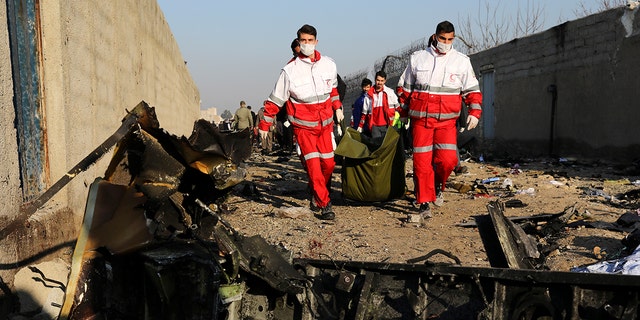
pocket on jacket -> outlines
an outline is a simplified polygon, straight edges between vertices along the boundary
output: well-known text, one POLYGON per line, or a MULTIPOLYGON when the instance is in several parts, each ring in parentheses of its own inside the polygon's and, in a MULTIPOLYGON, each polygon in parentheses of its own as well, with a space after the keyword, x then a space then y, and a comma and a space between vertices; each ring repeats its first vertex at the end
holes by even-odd
POLYGON ((428 84, 431 78, 432 71, 431 70, 423 69, 416 69, 416 83, 414 84, 428 84))

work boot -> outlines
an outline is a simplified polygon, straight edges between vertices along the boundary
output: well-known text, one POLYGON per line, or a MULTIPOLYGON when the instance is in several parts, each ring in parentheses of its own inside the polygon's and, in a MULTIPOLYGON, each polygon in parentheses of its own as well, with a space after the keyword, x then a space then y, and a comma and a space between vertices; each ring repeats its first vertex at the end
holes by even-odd
POLYGON ((427 219, 432 218, 432 216, 429 204, 427 203, 423 203, 422 205, 421 203, 419 210, 419 214, 423 219, 427 219))
POLYGON ((468 173, 469 170, 468 167, 464 166, 457 166, 454 170, 455 175, 459 175, 463 174, 468 173))
POLYGON ((317 206, 316 201, 315 203, 315 199, 312 195, 311 197, 310 204, 309 206, 311 211, 316 212, 320 212, 321 210, 321 208, 317 206))
POLYGON ((333 220, 335 219, 335 215, 333 211, 332 210, 331 204, 328 204, 327 206, 321 209, 321 212, 319 216, 319 219, 324 220, 333 220))
POLYGON ((443 192, 440 190, 439 190, 436 195, 436 200, 433 202, 435 206, 441 207, 444 203, 443 192))

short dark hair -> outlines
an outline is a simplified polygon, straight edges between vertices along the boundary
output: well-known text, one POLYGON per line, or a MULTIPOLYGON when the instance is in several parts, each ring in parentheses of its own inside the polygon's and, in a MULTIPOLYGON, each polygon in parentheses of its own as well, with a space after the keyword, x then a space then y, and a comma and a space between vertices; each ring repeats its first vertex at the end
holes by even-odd
POLYGON ((317 38, 317 32, 316 28, 310 25, 306 24, 305 23, 297 32, 297 38, 299 39, 302 33, 307 34, 308 34, 312 35, 317 38))
POLYGON ((454 32, 455 34, 455 29, 453 24, 450 22, 445 20, 441 22, 436 26, 436 30, 434 35, 430 36, 428 42, 427 46, 430 47, 436 43, 435 36, 441 33, 447 33, 454 32))
POLYGON ((436 27, 436 31, 435 34, 455 32, 455 30, 454 25, 450 22, 445 20, 445 21, 440 22, 436 27))
POLYGON ((295 40, 294 38, 292 42, 291 43, 291 49, 294 54, 296 53, 295 50, 295 48, 300 46, 300 44, 297 38, 295 40))
POLYGON ((375 76, 377 77, 379 76, 385 79, 387 78, 387 75, 385 71, 381 70, 377 72, 376 72, 375 76))
POLYGON ((366 78, 364 78, 361 83, 361 87, 367 86, 368 85, 372 85, 372 81, 370 79, 366 78))

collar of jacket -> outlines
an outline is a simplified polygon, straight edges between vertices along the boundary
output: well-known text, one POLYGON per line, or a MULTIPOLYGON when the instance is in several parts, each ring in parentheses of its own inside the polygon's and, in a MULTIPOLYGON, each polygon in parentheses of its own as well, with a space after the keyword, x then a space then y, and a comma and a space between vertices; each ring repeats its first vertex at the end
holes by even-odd
POLYGON ((312 59, 307 56, 302 55, 304 54, 299 53, 298 58, 303 61, 308 62, 316 62, 321 59, 321 55, 319 51, 315 50, 317 51, 314 51, 314 55, 313 59, 312 59))
POLYGON ((375 90, 375 86, 376 85, 372 86, 366 94, 373 98, 374 95, 381 92, 385 94, 386 96, 387 92, 385 89, 387 88, 385 84, 380 92, 378 92, 375 90))

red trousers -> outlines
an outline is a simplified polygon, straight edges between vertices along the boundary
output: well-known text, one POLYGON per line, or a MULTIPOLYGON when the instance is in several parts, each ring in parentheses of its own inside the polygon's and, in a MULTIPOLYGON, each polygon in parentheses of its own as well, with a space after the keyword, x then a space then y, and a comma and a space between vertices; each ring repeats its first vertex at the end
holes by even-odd
POLYGON ((411 128, 413 140, 413 158, 415 194, 417 202, 421 204, 435 201, 436 197, 436 185, 440 186, 441 190, 444 190, 447 179, 456 166, 458 161, 457 152, 457 140, 456 119, 445 120, 441 121, 434 118, 420 119, 415 119, 411 118, 411 128))
POLYGON ((317 206, 321 208, 325 207, 330 203, 329 194, 327 187, 331 180, 331 176, 335 167, 334 152, 331 133, 333 129, 332 125, 322 127, 306 128, 294 127, 294 133, 301 152, 301 156, 304 160, 303 164, 306 169, 309 181, 309 186, 312 191, 317 206))

